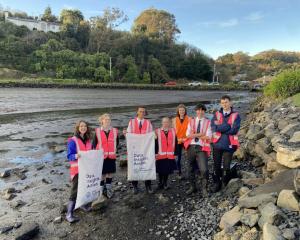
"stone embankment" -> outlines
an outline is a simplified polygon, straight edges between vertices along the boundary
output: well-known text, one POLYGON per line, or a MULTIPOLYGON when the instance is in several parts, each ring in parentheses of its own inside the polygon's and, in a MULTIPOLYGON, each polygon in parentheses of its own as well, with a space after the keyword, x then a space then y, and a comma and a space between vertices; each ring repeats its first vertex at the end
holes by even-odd
POLYGON ((261 100, 248 115, 247 120, 244 124, 241 130, 242 145, 235 155, 239 161, 251 161, 252 165, 262 172, 259 176, 252 172, 246 172, 242 173, 242 179, 232 179, 227 188, 231 185, 235 187, 239 184, 238 197, 237 205, 223 215, 219 224, 220 231, 214 235, 214 240, 236 239, 251 240, 260 239, 265 240, 296 239, 300 239, 300 108, 293 105, 292 99, 288 99, 280 103, 271 103, 266 100, 261 100))

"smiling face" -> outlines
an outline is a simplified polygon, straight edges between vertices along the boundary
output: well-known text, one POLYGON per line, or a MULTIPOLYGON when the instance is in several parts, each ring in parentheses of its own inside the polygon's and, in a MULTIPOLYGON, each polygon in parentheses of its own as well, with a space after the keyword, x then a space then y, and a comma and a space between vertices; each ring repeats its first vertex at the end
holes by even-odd
POLYGON ((185 108, 180 108, 179 107, 178 112, 180 116, 180 117, 184 117, 186 110, 185 112, 185 108))
POLYGON ((84 135, 87 131, 87 124, 84 122, 80 122, 78 130, 81 135, 84 135))
POLYGON ((221 99, 221 103, 220 101, 221 106, 225 111, 229 111, 231 107, 231 101, 229 99, 225 98, 226 99, 221 99))
POLYGON ((139 119, 144 119, 144 118, 146 114, 146 109, 141 107, 139 109, 138 107, 137 116, 139 119))
POLYGON ((162 128, 164 129, 168 129, 170 126, 170 119, 168 118, 163 118, 162 121, 162 128))

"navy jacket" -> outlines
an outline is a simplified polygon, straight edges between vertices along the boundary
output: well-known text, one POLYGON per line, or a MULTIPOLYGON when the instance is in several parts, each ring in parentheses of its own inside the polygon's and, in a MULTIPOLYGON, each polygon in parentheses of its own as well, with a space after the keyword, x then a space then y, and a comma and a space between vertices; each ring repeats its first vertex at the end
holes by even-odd
POLYGON ((231 108, 231 113, 225 117, 223 111, 222 107, 219 111, 223 116, 224 120, 222 124, 218 125, 215 124, 215 121, 217 121, 215 113, 214 115, 211 122, 211 126, 212 132, 221 132, 221 136, 218 142, 214 144, 214 148, 231 152, 233 152, 237 149, 234 147, 230 147, 229 135, 236 135, 238 132, 240 128, 241 119, 239 115, 237 117, 234 122, 232 128, 228 123, 229 116, 234 112, 236 112, 232 109, 231 108))

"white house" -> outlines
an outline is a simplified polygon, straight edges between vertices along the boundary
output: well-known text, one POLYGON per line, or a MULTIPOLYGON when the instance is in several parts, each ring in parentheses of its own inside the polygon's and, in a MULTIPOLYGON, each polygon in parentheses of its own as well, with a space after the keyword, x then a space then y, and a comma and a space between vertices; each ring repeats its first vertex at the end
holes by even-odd
POLYGON ((26 26, 28 29, 33 30, 37 30, 47 32, 51 31, 54 32, 59 32, 60 30, 60 24, 52 22, 41 21, 41 20, 28 19, 13 17, 9 17, 9 13, 7 12, 5 12, 5 21, 10 22, 18 26, 26 26))

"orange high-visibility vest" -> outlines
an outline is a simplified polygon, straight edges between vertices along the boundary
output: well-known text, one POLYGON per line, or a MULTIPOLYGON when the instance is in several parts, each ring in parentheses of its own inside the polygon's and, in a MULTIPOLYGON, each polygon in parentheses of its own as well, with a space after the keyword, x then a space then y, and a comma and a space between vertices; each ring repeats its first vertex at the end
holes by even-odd
MULTIPOLYGON (((88 151, 92 149, 92 145, 90 140, 87 140, 86 144, 83 143, 81 139, 76 137, 77 136, 73 136, 72 138, 69 139, 69 142, 72 139, 76 144, 77 154, 81 151, 88 151)), ((78 159, 75 161, 70 161, 70 171, 71 181, 78 173, 78 159)))
MULTIPOLYGON (((230 143, 231 146, 235 146, 239 147, 240 145, 238 138, 238 134, 234 135, 229 135, 229 139, 230 143)), ((232 126, 230 127, 233 127, 234 122, 236 119, 238 115, 238 113, 236 112, 232 112, 234 113, 231 113, 228 120, 228 124, 232 126)), ((223 114, 220 112, 218 111, 214 114, 216 114, 216 116, 218 124, 222 124, 224 120, 223 114)), ((212 139, 213 143, 217 143, 219 140, 222 134, 221 132, 215 132, 213 133, 213 137, 212 139)))
POLYGON ((178 144, 180 144, 184 142, 179 140, 180 138, 182 139, 186 139, 186 133, 189 121, 189 117, 186 115, 183 122, 180 121, 180 117, 177 116, 175 119, 175 127, 176 135, 178 140, 178 144))
POLYGON ((157 129, 156 130, 157 137, 158 139, 158 154, 156 154, 156 160, 167 159, 175 159, 174 150, 175 152, 175 130, 174 128, 170 128, 167 135, 165 134, 163 129, 161 128, 157 129))
POLYGON ((118 130, 115 128, 111 128, 107 139, 105 132, 102 128, 96 128, 96 135, 98 142, 96 148, 97 150, 102 149, 103 149, 104 157, 104 159, 108 158, 112 159, 116 159, 117 143, 118 130))
POLYGON ((131 119, 130 121, 131 131, 132 131, 131 133, 139 134, 143 134, 148 133, 150 132, 150 128, 151 124, 149 120, 145 119, 144 118, 141 130, 139 127, 139 123, 136 117, 135 119, 131 119))
MULTIPOLYGON (((204 151, 209 155, 210 155, 211 149, 210 144, 210 140, 203 140, 199 138, 200 143, 202 147, 202 151, 204 151)), ((207 135, 207 132, 210 126, 210 120, 206 118, 205 117, 202 121, 200 132, 206 135, 207 135)), ((196 119, 194 118, 193 117, 190 121, 191 133, 194 134, 197 132, 196 119)), ((189 139, 187 139, 184 143, 184 147, 187 149, 190 144, 191 144, 192 140, 191 138, 189 139)))

